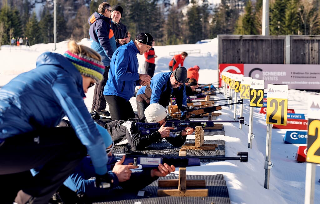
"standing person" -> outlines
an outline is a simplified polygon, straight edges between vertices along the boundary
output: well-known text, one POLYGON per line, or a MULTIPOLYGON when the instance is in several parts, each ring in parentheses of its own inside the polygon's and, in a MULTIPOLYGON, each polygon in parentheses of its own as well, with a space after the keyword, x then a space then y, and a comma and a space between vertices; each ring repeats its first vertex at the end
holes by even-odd
POLYGON ((17 42, 17 46, 21 46, 20 45, 19 37, 17 37, 17 41, 15 42, 17 42))
POLYGON ((195 66, 188 69, 187 72, 187 78, 189 79, 194 78, 196 81, 197 83, 199 79, 199 73, 200 67, 197 65, 195 65, 195 66))
POLYGON ((21 37, 20 36, 19 41, 20 45, 23 45, 23 38, 21 37))
POLYGON ((116 42, 117 47, 120 47, 122 45, 127 44, 130 40, 128 42, 127 38, 128 38, 127 34, 127 29, 125 25, 120 22, 123 12, 123 8, 119 5, 117 5, 113 7, 113 10, 111 15, 113 24, 112 23, 115 36, 116 42))
POLYGON ((46 52, 38 57, 35 69, 21 74, 0 89, 0 152, 1 202, 11 193, 10 186, 19 187, 16 193, 15 202, 19 204, 30 203, 38 204, 47 203, 51 197, 87 153, 91 156, 96 175, 99 181, 111 181, 107 171, 107 161, 106 148, 102 137, 88 111, 83 99, 89 88, 102 79, 104 70, 100 55, 93 50, 85 46, 79 45, 74 41, 69 41, 68 49, 63 56, 57 53, 46 52), (43 167, 37 176, 33 177, 29 182, 21 187, 21 181, 13 179, 6 182, 6 176, 12 174, 18 175, 40 166, 43 167), (68 117, 73 127, 56 127, 64 116, 68 117))
POLYGON ((175 70, 178 66, 179 68, 179 64, 182 68, 183 66, 185 58, 189 55, 188 54, 187 52, 182 52, 181 54, 175 55, 174 56, 172 59, 169 63, 169 69, 171 72, 175 70))
POLYGON ((108 3, 104 2, 98 6, 98 12, 93 13, 88 20, 90 27, 89 32, 90 38, 92 41, 91 48, 98 52, 102 56, 102 61, 105 67, 104 79, 96 86, 94 91, 93 102, 91 111, 96 111, 104 115, 108 115, 108 113, 105 109, 106 107, 106 103, 105 99, 103 95, 103 89, 106 83, 108 76, 110 66, 110 62, 113 54, 116 49, 116 44, 113 30, 111 24, 112 24, 111 19, 111 7, 108 3))
MULTIPOLYGON (((146 73, 151 77, 153 77, 155 69, 155 58, 157 58, 157 55, 155 55, 155 52, 153 47, 149 50, 150 51, 144 53, 145 59, 145 73, 146 73)), ((154 40, 152 45, 153 46, 154 46, 154 40)))
POLYGON ((177 105, 181 111, 185 111, 187 104, 187 98, 186 94, 185 83, 187 76, 187 70, 183 67, 178 67, 175 71, 171 72, 163 72, 158 74, 153 77, 150 84, 150 88, 146 86, 141 87, 137 93, 136 99, 137 103, 138 115, 140 120, 144 120, 144 111, 149 104, 158 103, 164 107, 169 106, 170 98, 171 94, 176 97, 177 105))
POLYGON ((14 36, 11 40, 11 45, 15 45, 15 41, 14 36))
POLYGON ((119 47, 115 52, 112 58, 110 66, 109 77, 103 93, 109 106, 110 115, 113 120, 125 120, 135 117, 132 107, 129 101, 134 94, 135 88, 139 81, 140 85, 145 85, 149 83, 151 79, 149 75, 145 74, 139 74, 138 69, 139 65, 138 64, 137 54, 143 55, 147 51, 152 47, 153 37, 148 33, 141 33, 137 35, 137 36, 135 41, 131 41, 127 44, 119 47))
POLYGON ((26 38, 26 46, 30 47, 29 41, 27 36, 26 38))

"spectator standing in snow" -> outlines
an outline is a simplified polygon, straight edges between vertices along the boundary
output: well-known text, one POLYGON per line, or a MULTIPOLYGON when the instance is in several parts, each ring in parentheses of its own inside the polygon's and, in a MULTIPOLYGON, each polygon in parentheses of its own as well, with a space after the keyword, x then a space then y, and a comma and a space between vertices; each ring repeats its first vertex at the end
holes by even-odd
POLYGON ((117 47, 119 47, 122 45, 127 44, 130 40, 126 39, 128 38, 127 33, 127 29, 125 25, 120 22, 120 20, 122 17, 123 12, 123 8, 119 5, 117 5, 113 7, 113 10, 111 15, 112 19, 112 27, 114 31, 116 42, 117 47))
MULTIPOLYGON (((157 55, 155 55, 155 52, 153 47, 149 50, 150 51, 144 53, 145 59, 145 73, 146 73, 151 77, 153 77, 155 70, 155 58, 157 58, 157 55)), ((154 40, 153 42, 153 46, 154 46, 154 40)))
POLYGON ((103 80, 95 87, 93 99, 92 107, 91 111, 96 111, 102 114, 108 115, 107 111, 105 110, 106 106, 106 102, 103 94, 103 90, 106 83, 108 79, 108 75, 110 67, 110 63, 113 53, 117 49, 115 40, 114 31, 112 30, 111 13, 112 10, 110 5, 106 2, 102 2, 98 8, 98 12, 93 13, 88 20, 90 27, 89 32, 90 38, 92 41, 91 48, 98 52, 101 56, 105 67, 105 71, 103 80))
POLYGON ((26 38, 26 46, 30 47, 29 41, 27 36, 26 38))
POLYGON ((88 111, 83 99, 89 88, 103 78, 104 66, 101 60, 101 56, 93 50, 85 46, 79 45, 74 41, 68 43, 68 49, 64 55, 50 52, 46 52, 39 56, 36 64, 36 68, 19 75, 0 89, 0 177, 1 203, 17 203, 21 204, 28 203, 47 203, 52 196, 73 170, 86 155, 90 155, 94 167, 98 186, 100 181, 112 182, 112 178, 108 175, 106 148, 102 137, 88 111), (18 179, 20 174, 24 174, 31 169, 39 166, 43 166, 38 175, 32 178, 26 183, 18 179), (65 116, 69 117, 72 127, 56 127, 65 116), (6 177, 14 174, 9 181, 6 177))
POLYGON ((179 64, 182 68, 184 65, 183 66, 185 58, 189 55, 188 54, 187 52, 182 52, 181 54, 175 55, 174 56, 170 62, 169 63, 169 69, 171 72, 175 70, 178 66, 179 68, 179 64))

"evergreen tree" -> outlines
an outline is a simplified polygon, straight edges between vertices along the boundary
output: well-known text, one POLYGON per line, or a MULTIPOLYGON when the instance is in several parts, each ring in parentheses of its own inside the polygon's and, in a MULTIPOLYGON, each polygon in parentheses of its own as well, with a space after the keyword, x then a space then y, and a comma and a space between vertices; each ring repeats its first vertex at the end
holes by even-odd
POLYGON ((258 0, 256 1, 255 10, 255 26, 257 30, 258 34, 262 34, 262 6, 263 0, 258 0))
POLYGON ((200 40, 202 39, 202 24, 200 18, 201 20, 201 15, 199 7, 194 3, 192 7, 187 11, 187 19, 188 33, 186 41, 188 43, 195 43, 200 40))
POLYGON ((40 21, 39 23, 40 31, 43 42, 44 43, 52 43, 54 41, 53 37, 54 39, 53 27, 54 29, 53 20, 53 16, 45 9, 43 13, 44 13, 44 15, 40 21))
POLYGON ((9 7, 8 6, 4 6, 0 11, 0 23, 3 23, 3 29, 2 40, 1 44, 10 44, 10 29, 12 29, 12 24, 10 20, 11 11, 9 7))
POLYGON ((78 40, 80 40, 84 38, 88 38, 89 36, 88 32, 89 32, 88 16, 90 15, 89 12, 88 8, 86 6, 82 6, 78 11, 76 17, 73 22, 72 27, 72 35, 73 39, 78 40))
POLYGON ((14 36, 17 37, 21 37, 23 36, 22 23, 20 18, 20 14, 18 10, 16 9, 15 9, 11 11, 11 17, 12 27, 14 30, 14 36))
POLYGON ((181 19, 182 19, 181 17, 182 13, 179 12, 176 7, 171 7, 169 11, 166 23, 166 44, 170 44, 169 45, 182 43, 181 24, 182 24, 181 19))
POLYGON ((245 9, 245 13, 243 19, 242 26, 243 24, 243 31, 244 35, 257 35, 258 33, 258 32, 255 26, 255 20, 254 15, 252 9, 253 9, 252 5, 251 0, 249 0, 246 5, 245 9))
POLYGON ((270 18, 271 19, 270 24, 270 34, 273 35, 284 35, 285 33, 285 22, 286 4, 287 0, 275 0, 275 2, 272 7, 271 9, 270 18))
POLYGON ((285 15, 285 34, 288 35, 296 35, 298 34, 299 26, 299 22, 298 9, 297 4, 295 0, 290 0, 288 3, 285 15))
POLYGON ((33 13, 33 14, 29 20, 26 26, 26 29, 25 36, 28 37, 30 45, 41 43, 42 43, 41 34, 39 31, 40 29, 35 13, 33 13))
POLYGON ((209 38, 209 24, 210 26, 209 21, 209 5, 207 0, 204 0, 202 6, 200 7, 202 18, 201 17, 202 29, 202 39, 206 39, 209 38))

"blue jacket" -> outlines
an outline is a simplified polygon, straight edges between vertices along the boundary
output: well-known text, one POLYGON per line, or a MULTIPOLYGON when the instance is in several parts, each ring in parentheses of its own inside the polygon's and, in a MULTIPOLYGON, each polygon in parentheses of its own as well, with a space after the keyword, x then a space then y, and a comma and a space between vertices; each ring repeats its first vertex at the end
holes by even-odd
POLYGON ((127 44, 119 47, 115 52, 113 56, 110 64, 110 68, 108 76, 108 80, 104 89, 103 95, 113 95, 121 97, 129 101, 132 96, 134 96, 134 91, 136 83, 139 79, 138 67, 139 67, 138 63, 137 54, 139 51, 132 40, 127 44))
POLYGON ((96 12, 89 17, 88 22, 90 26, 89 31, 90 39, 92 40, 91 47, 93 49, 99 53, 105 66, 110 66, 110 61, 114 52, 117 48, 114 35, 111 24, 111 19, 104 16, 96 12))
POLYGON ((105 152, 105 144, 95 124, 88 111, 83 99, 85 95, 83 90, 82 77, 80 73, 72 63, 62 55, 56 53, 46 52, 38 57, 35 69, 26 72, 19 75, 0 89, 0 140, 24 133, 33 131, 38 129, 56 127, 64 116, 68 117, 77 135, 81 141, 87 148, 88 152, 91 156, 95 168, 100 170, 106 172, 107 156, 105 152))
MULTIPOLYGON (((154 103, 158 103, 165 107, 169 104, 170 99, 170 95, 173 91, 172 85, 171 85, 170 81, 170 77, 172 73, 173 72, 163 72, 155 75, 151 80, 150 86, 152 91, 151 97, 150 100, 150 104, 154 103)), ((181 105, 187 106, 187 99, 185 86, 180 86, 178 92, 182 92, 182 104, 178 104, 178 105, 180 109, 181 105)), ((144 94, 145 92, 145 86, 142 86, 137 93, 137 95, 144 94)))

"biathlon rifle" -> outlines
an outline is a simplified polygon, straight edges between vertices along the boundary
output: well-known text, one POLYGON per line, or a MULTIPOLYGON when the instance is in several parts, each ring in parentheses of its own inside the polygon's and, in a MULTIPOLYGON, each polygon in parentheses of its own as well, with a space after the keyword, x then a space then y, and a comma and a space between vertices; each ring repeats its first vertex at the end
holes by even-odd
MULTIPOLYGON (((209 156, 182 156, 160 155, 154 155, 144 154, 134 153, 135 152, 128 154, 125 155, 124 165, 132 164, 139 167, 138 169, 149 168, 156 168, 161 164, 167 163, 169 165, 173 165, 176 167, 201 166, 201 161, 217 161, 236 160, 240 160, 240 162, 248 162, 248 152, 238 152, 237 157, 231 157, 209 156)), ((119 154, 120 155, 116 155, 116 157, 123 156, 119 154)))
MULTIPOLYGON (((243 124, 243 120, 238 120, 226 121, 220 120, 222 121, 208 121, 206 120, 200 121, 180 120, 167 120, 165 126, 166 127, 171 127, 175 128, 169 131, 171 132, 175 132, 175 133, 179 132, 183 130, 187 127, 195 128, 197 126, 201 126, 205 131, 206 129, 204 128, 210 128, 214 127, 215 122, 221 123, 232 122, 238 122, 242 124, 243 124)), ((147 135, 152 133, 158 130, 160 127, 159 123, 144 123, 138 122, 137 121, 136 126, 142 135, 147 135)))

